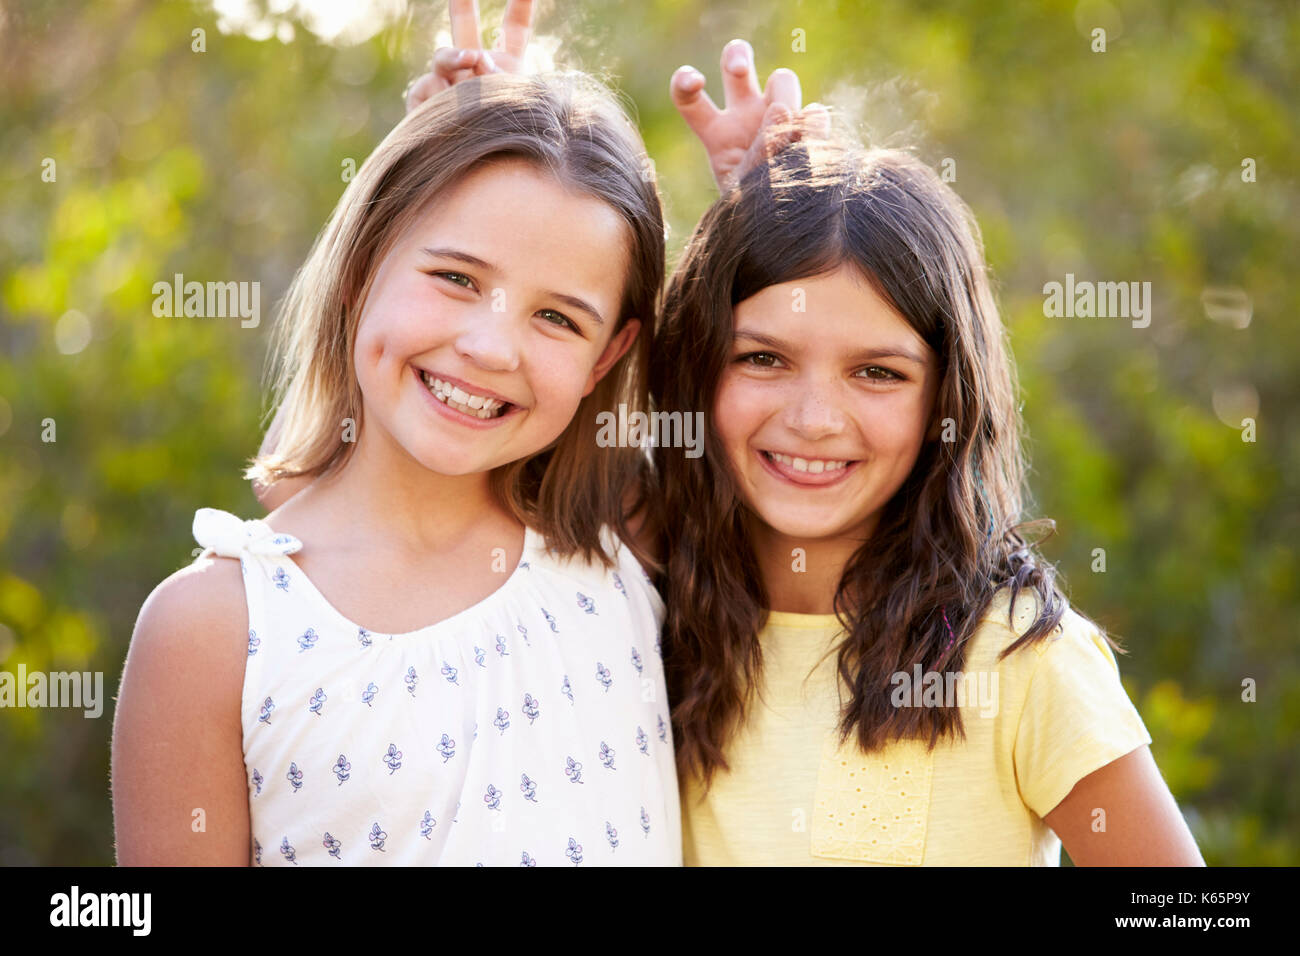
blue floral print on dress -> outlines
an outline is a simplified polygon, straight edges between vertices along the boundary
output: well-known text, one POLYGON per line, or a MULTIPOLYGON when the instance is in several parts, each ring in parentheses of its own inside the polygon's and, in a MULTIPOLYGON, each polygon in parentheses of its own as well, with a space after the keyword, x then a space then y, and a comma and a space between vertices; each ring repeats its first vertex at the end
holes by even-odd
POLYGON ((565 774, 570 778, 570 783, 583 784, 581 777, 582 773, 582 764, 574 760, 572 756, 566 758, 565 774))
POLYGON ((499 655, 503 657, 508 655, 506 640, 504 636, 500 634, 497 634, 495 648, 499 655))
POLYGON ((381 761, 389 768, 390 775, 402 766, 401 762, 403 754, 393 743, 389 743, 386 753, 381 757, 381 761))
POLYGON ((220 554, 239 558, 249 607, 243 743, 249 776, 249 862, 258 865, 354 865, 370 863, 491 865, 680 864, 680 843, 669 825, 654 827, 644 843, 625 836, 649 814, 677 815, 671 748, 652 747, 663 692, 660 660, 640 649, 653 645, 662 603, 635 578, 636 561, 615 551, 616 570, 545 560, 535 531, 525 554, 532 564, 448 628, 432 622, 405 635, 374 634, 343 617, 284 554, 303 546, 257 523, 224 516, 231 529, 196 521, 196 540, 220 554), (559 689, 571 705, 543 713, 535 688, 546 694, 559 689), (458 816, 458 809, 477 803, 498 812, 458 816), (586 859, 587 846, 610 845, 610 856, 586 859), (537 626, 548 628, 557 641, 530 642, 537 626), (630 744, 652 759, 614 758, 630 744), (489 838, 509 818, 514 839, 489 838), (592 758, 610 772, 584 776, 592 758), (426 684, 441 669, 450 689, 426 684), (336 780, 334 789, 323 786, 322 769, 336 780), (289 788, 270 780, 277 766, 289 788), (556 789, 565 781, 594 787, 556 789), (467 724, 475 740, 461 746, 467 724), (606 693, 592 694, 592 675, 606 693), (478 735, 479 723, 499 730, 478 735), (373 831, 372 855, 363 853, 373 831), (408 695, 388 693, 396 684, 408 695), (447 806, 455 809, 443 828, 447 806))
POLYGON ((650 818, 646 809, 643 805, 640 809, 640 822, 646 838, 648 838, 650 830, 650 818))
POLYGON ((524 795, 524 799, 535 804, 538 802, 536 798, 536 784, 526 774, 522 774, 521 779, 520 790, 524 795))

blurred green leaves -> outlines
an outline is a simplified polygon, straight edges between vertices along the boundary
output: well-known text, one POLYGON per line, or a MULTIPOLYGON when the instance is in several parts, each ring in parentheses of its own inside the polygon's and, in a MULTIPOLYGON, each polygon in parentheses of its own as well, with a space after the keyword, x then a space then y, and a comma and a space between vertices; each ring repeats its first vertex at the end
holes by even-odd
MULTIPOLYGON (((670 73, 684 61, 700 68, 721 103, 718 52, 735 35, 751 40, 762 76, 783 65, 800 73, 805 101, 828 102, 870 142, 909 143, 933 166, 952 159, 956 188, 979 217, 1019 368, 1032 455, 1034 514, 1055 518, 1059 533, 1043 545, 1064 575, 1075 603, 1127 645, 1120 669, 1154 739, 1154 753, 1211 864, 1296 864, 1300 832, 1289 794, 1300 788, 1295 742, 1300 726, 1300 603, 1295 542, 1300 539, 1300 341, 1298 142, 1300 7, 1270 2, 996 3, 575 0, 541 5, 536 33, 558 41, 557 61, 607 75, 625 92, 643 131, 670 212, 670 265, 714 192, 706 163, 666 95, 670 73), (1126 319, 1046 319, 1041 288, 1071 272, 1081 279, 1152 282, 1152 327, 1134 330, 1126 319), (1248 326, 1211 319, 1201 299, 1207 288, 1241 290, 1251 303, 1248 326), (1255 442, 1231 419, 1255 407, 1255 442), (1244 677, 1258 680, 1258 702, 1240 700, 1244 677), (1090 51, 1093 28, 1107 29, 1107 52, 1090 51), (1242 181, 1245 158, 1254 160, 1256 181, 1242 181), (1105 550, 1105 573, 1092 571, 1097 548, 1105 550)), ((192 511, 206 505, 253 516, 261 512, 238 474, 259 443, 270 314, 344 187, 343 163, 359 164, 402 114, 402 90, 428 59, 443 9, 417 2, 391 22, 366 24, 362 43, 323 43, 292 13, 269 12, 257 38, 223 28, 207 3, 32 0, 2 13, 0 51, 0 667, 101 669, 115 688, 137 609, 156 582, 190 560, 192 511), (151 286, 178 273, 191 280, 260 281, 264 322, 153 316, 151 286), (205 30, 205 53, 192 52, 193 30, 205 30)), ((99 721, 57 711, 0 713, 0 863, 111 863, 108 759, 111 707, 99 721)), ((502 3, 483 0, 483 23, 495 23, 502 3)))

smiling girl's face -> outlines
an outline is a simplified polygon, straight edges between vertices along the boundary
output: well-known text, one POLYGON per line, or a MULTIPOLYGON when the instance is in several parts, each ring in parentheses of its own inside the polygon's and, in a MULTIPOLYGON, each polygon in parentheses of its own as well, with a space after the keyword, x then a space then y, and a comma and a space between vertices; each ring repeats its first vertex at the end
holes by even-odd
POLYGON ((569 189, 528 161, 512 159, 490 162, 466 176, 409 229, 380 264, 358 324, 353 362, 362 396, 366 432, 386 436, 426 469, 450 476, 484 472, 543 450, 567 428, 581 400, 630 346, 640 326, 634 318, 615 334, 628 262, 628 230, 616 211, 599 199, 569 189))
POLYGON ((735 305, 733 350, 717 391, 713 420, 741 495, 749 509, 774 532, 794 538, 869 537, 880 511, 906 480, 927 437, 938 384, 937 356, 908 322, 850 266, 842 266, 830 274, 770 286, 735 305))

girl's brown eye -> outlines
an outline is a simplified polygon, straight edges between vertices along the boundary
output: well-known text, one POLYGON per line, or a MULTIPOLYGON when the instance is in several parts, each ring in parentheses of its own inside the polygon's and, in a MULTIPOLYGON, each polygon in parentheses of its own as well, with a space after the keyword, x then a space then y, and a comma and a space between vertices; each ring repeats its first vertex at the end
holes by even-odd
POLYGON ((772 353, 760 352, 746 354, 740 357, 740 361, 759 367, 768 368, 772 367, 778 360, 772 353))
POLYGON ((870 366, 861 371, 865 373, 882 373, 877 375, 869 374, 864 377, 880 381, 902 380, 902 376, 888 369, 877 366, 870 366))
POLYGON ((430 273, 435 276, 446 278, 453 283, 467 288, 472 286, 472 281, 469 277, 457 272, 443 271, 430 273))
POLYGON ((538 314, 543 316, 550 323, 563 327, 567 327, 576 332, 580 332, 580 330, 574 322, 566 316, 556 310, 548 309, 543 309, 538 314))

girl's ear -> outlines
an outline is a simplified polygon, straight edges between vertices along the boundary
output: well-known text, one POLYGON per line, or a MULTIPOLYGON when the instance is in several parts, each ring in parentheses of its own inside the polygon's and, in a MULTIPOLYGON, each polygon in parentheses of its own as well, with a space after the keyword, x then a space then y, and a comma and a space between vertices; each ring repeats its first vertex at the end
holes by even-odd
POLYGON ((635 340, 641 326, 639 319, 628 319, 621 330, 612 337, 595 366, 582 393, 584 397, 590 394, 600 380, 609 370, 628 350, 635 340))

